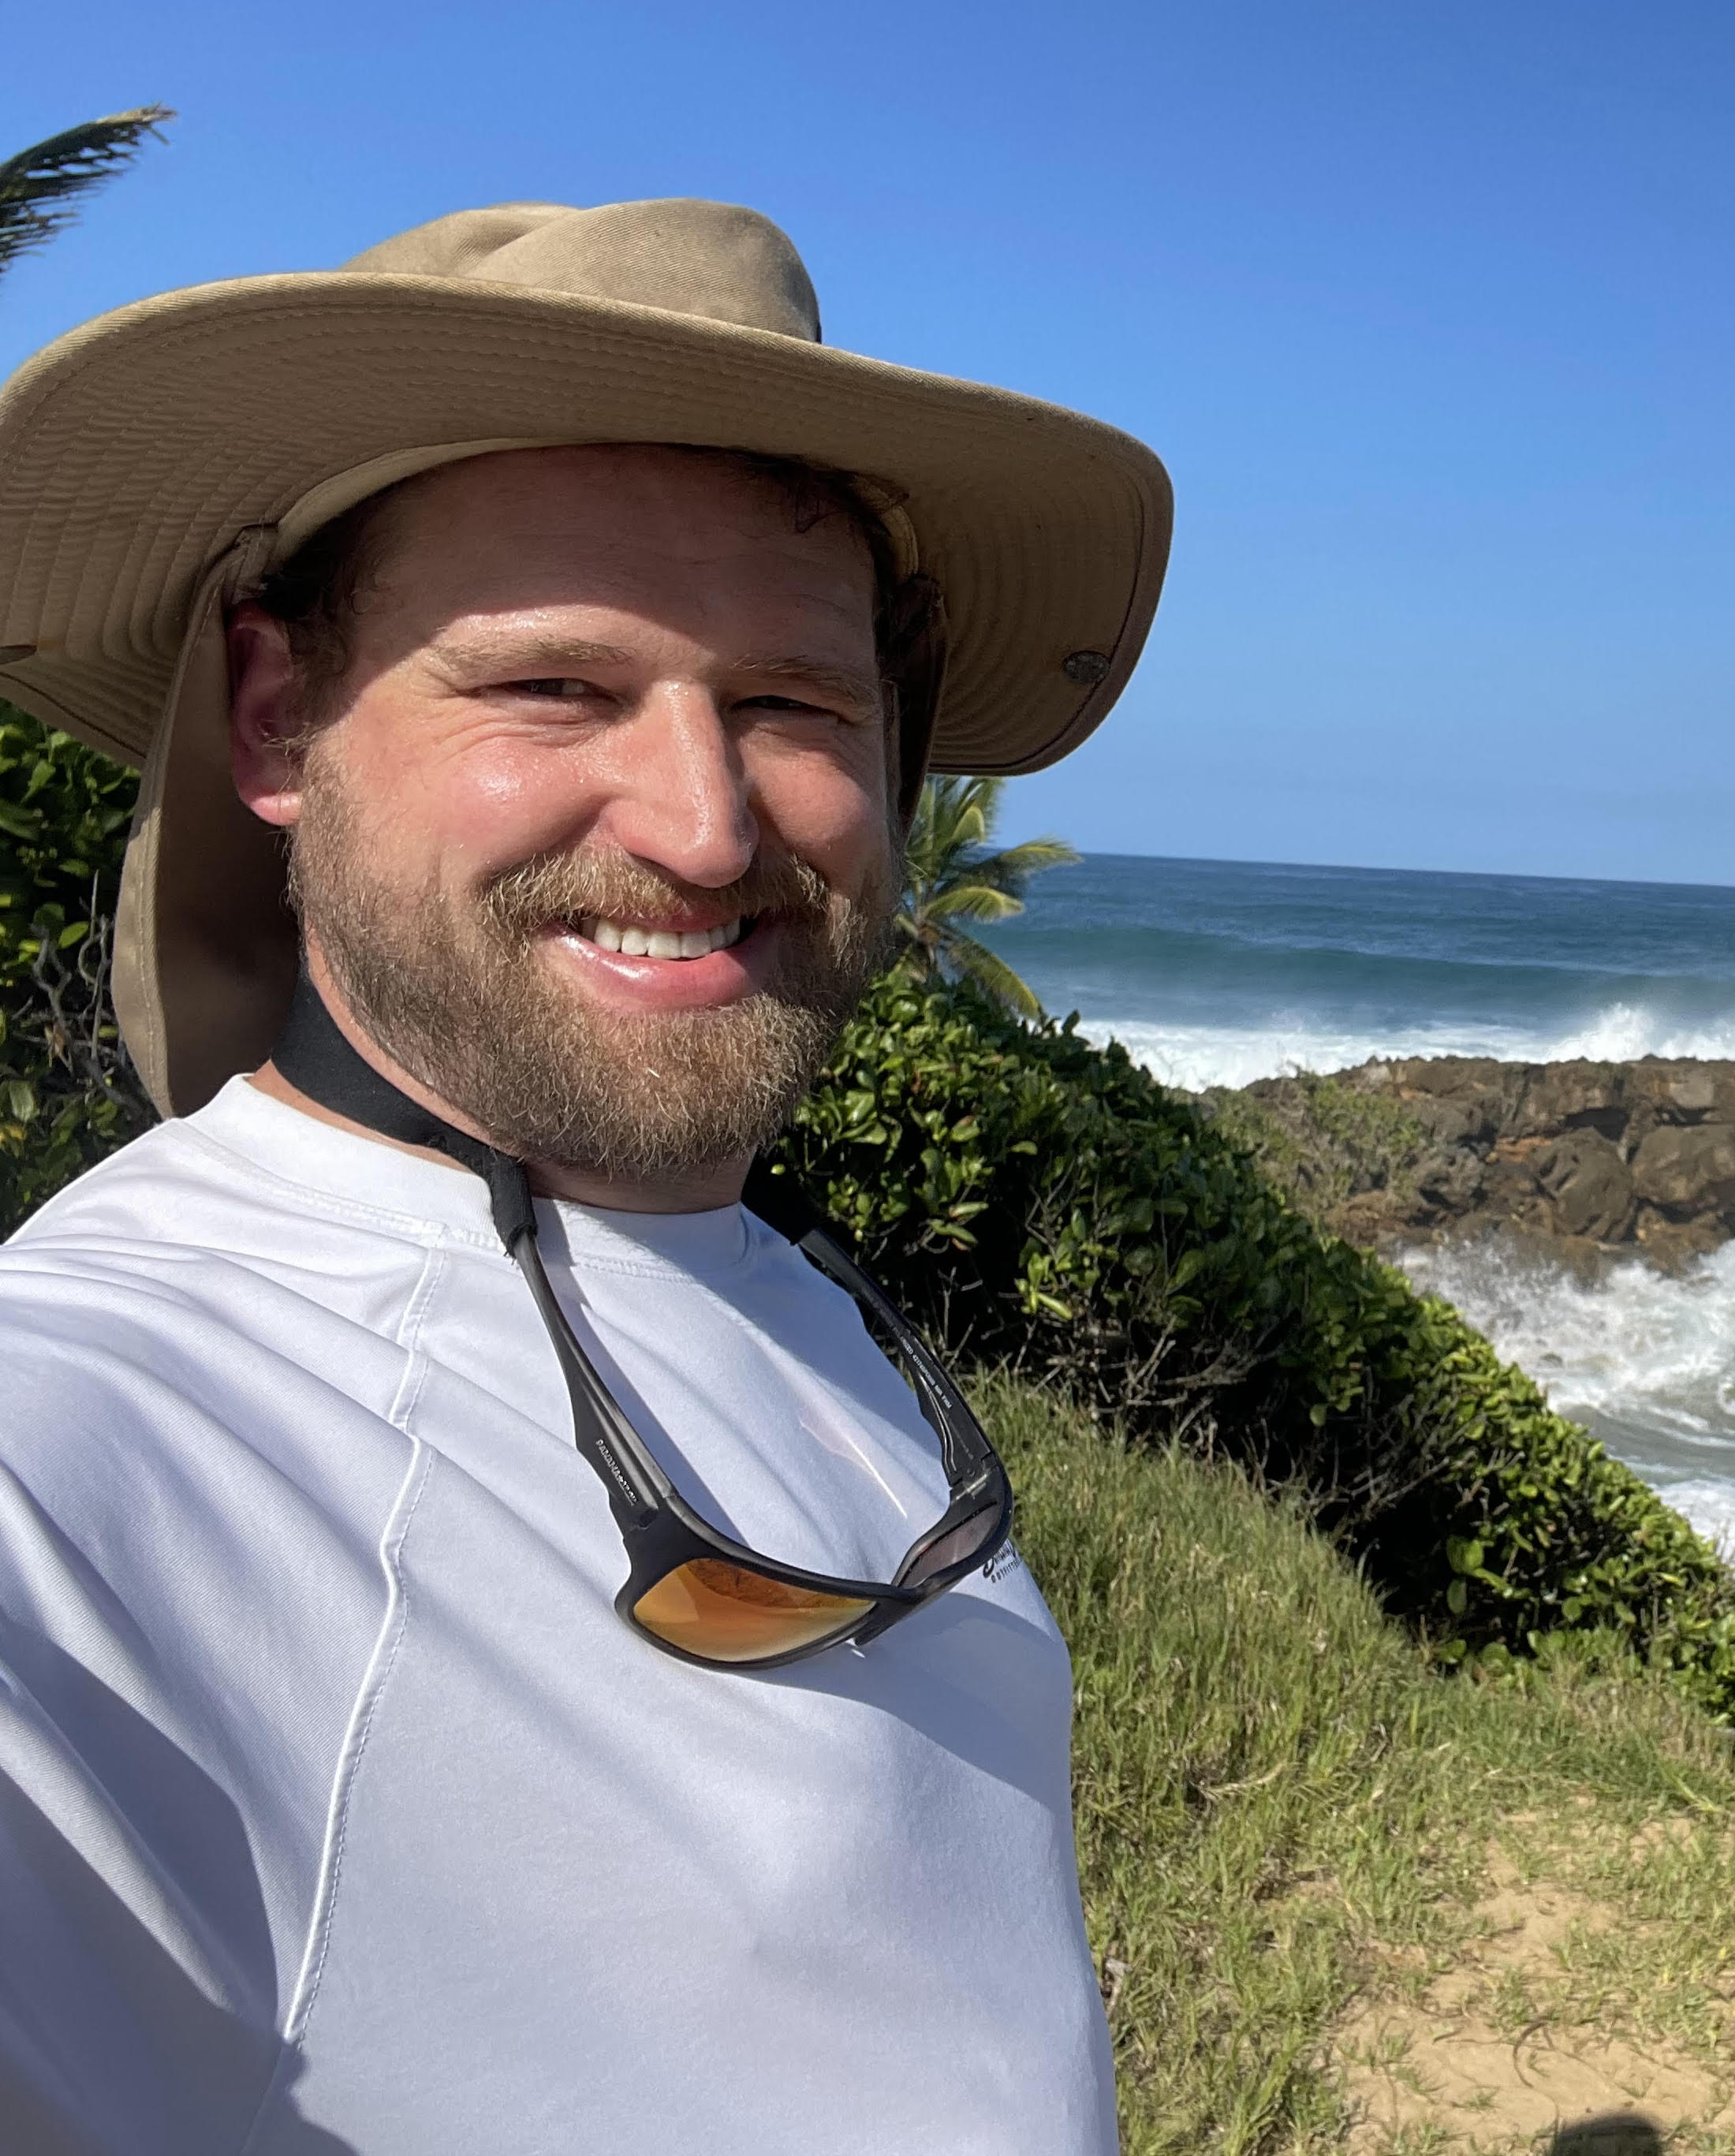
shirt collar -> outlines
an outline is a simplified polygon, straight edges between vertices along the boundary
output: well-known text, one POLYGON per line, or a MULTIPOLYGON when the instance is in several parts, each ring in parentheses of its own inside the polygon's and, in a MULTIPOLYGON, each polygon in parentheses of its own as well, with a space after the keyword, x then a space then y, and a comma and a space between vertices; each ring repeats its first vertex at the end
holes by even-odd
MULTIPOLYGON (((212 1101, 186 1120, 192 1129, 275 1177, 344 1204, 403 1217, 406 1225, 498 1248, 486 1188, 480 1178, 432 1155, 414 1153, 328 1123, 263 1091, 242 1075, 230 1079, 212 1101)), ((538 1201, 545 1218, 553 1214, 568 1256, 694 1272, 741 1262, 750 1242, 747 1219, 741 1205, 670 1215, 589 1207, 567 1201, 538 1201)))

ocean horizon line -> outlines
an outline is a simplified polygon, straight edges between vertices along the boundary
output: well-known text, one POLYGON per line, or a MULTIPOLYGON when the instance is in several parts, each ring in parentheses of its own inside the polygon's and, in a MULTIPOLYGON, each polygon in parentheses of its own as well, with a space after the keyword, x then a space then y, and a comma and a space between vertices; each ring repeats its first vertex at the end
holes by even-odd
MULTIPOLYGON (((1387 875, 1453 883, 1478 883, 1543 886, 1558 889, 1603 889, 1702 892, 1735 895, 1735 874, 1726 883, 1640 877, 1543 875, 1513 870, 1401 867, 1389 865, 1284 860, 1237 855, 1193 855, 1140 852, 1075 846, 1084 863, 1140 862, 1178 868, 1232 869, 1349 877, 1387 875)), ((1033 830, 1026 838, 1057 835, 1033 830)), ((1007 842, 1013 844, 1027 842, 1019 838, 1007 842)))

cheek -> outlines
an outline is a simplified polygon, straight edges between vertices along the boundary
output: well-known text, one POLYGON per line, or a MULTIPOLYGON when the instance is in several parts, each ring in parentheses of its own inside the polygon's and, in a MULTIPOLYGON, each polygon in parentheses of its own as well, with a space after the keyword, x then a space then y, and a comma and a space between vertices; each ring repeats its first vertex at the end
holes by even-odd
POLYGON ((399 863, 414 862, 449 888, 470 886, 535 855, 570 845, 581 834, 589 819, 588 795, 572 758, 539 752, 522 742, 473 740, 464 742, 431 743, 424 735, 418 740, 377 738, 362 757, 351 759, 351 769, 374 798, 389 804, 382 838, 399 863))
POLYGON ((748 776, 752 800, 761 819, 788 847, 834 881, 849 886, 859 883, 865 870, 884 859, 890 844, 889 778, 883 742, 878 736, 854 737, 831 754, 769 754, 750 762, 748 776))

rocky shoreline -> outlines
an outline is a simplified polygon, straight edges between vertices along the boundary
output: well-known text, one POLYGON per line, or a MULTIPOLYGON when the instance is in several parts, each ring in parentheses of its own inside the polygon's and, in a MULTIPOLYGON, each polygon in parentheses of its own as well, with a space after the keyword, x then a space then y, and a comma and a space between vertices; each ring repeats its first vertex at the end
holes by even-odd
POLYGON ((1510 1063, 1473 1057, 1375 1060, 1323 1078, 1304 1073, 1209 1096, 1214 1111, 1247 1136, 1307 1209, 1346 1239, 1374 1248, 1501 1235, 1581 1266, 1637 1256, 1672 1271, 1735 1235, 1735 1062, 1647 1058, 1635 1062, 1510 1063))

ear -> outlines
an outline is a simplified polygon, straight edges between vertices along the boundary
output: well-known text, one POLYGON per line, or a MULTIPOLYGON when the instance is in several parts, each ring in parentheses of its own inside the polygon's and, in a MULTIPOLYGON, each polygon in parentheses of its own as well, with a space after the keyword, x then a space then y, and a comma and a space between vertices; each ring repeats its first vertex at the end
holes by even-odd
POLYGON ((296 715, 296 676, 285 626, 250 600, 233 609, 226 625, 231 685, 229 727, 230 765, 236 792, 245 806, 264 822, 283 828, 293 827, 300 819, 302 760, 295 746, 300 728, 296 715))

